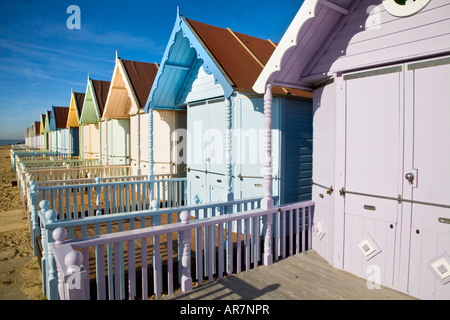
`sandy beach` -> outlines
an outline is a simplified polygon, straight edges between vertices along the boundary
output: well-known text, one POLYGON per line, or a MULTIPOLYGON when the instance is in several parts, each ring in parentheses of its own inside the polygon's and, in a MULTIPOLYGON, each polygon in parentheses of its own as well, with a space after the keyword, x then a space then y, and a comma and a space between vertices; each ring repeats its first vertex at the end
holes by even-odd
POLYGON ((30 233, 28 229, 26 214, 24 207, 20 199, 19 191, 17 186, 12 186, 11 182, 16 180, 16 176, 12 169, 10 158, 10 146, 0 146, 0 300, 43 300, 41 276, 38 258, 33 256, 32 248, 30 240, 30 233))

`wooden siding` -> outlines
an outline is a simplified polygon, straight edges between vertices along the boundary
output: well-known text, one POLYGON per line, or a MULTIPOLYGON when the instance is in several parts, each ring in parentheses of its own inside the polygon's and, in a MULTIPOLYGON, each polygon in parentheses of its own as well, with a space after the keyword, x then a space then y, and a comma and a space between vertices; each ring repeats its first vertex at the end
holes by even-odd
POLYGON ((411 59, 429 54, 433 54, 449 49, 450 35, 442 30, 450 30, 450 3, 446 0, 433 0, 421 11, 407 18, 393 16, 385 10, 380 0, 370 0, 360 6, 353 12, 335 38, 330 43, 323 55, 312 70, 310 74, 320 74, 324 72, 335 72, 355 68, 411 59))
POLYGON ((311 199, 312 158, 312 112, 311 103, 307 101, 284 99, 283 122, 281 129, 283 135, 282 146, 281 145, 283 159, 282 166, 281 179, 284 180, 283 187, 280 193, 282 203, 288 203, 309 200, 311 199))
POLYGON ((191 85, 186 87, 184 91, 183 95, 180 101, 184 101, 184 103, 188 103, 196 101, 204 100, 210 98, 216 97, 220 97, 224 95, 224 91, 220 84, 215 83, 214 75, 212 74, 207 75, 202 66, 198 70, 198 72, 193 81, 190 81, 191 85))

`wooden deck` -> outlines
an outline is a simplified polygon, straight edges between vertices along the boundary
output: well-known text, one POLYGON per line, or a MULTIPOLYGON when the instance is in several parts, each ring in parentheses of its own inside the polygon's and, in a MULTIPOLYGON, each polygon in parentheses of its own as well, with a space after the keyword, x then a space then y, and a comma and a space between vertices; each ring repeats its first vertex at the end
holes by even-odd
POLYGON ((162 298, 168 300, 410 300, 415 298, 400 292, 382 286, 378 289, 368 289, 366 280, 344 271, 331 267, 315 250, 309 250, 274 263, 270 267, 263 266, 215 281, 196 288, 188 293, 179 292, 162 298))

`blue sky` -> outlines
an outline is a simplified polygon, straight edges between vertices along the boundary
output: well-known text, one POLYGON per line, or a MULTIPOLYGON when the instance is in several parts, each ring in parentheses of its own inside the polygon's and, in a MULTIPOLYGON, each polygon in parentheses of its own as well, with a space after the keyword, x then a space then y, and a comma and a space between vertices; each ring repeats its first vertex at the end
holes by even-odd
POLYGON ((176 17, 177 5, 184 17, 221 27, 228 27, 235 31, 278 42, 281 38, 301 5, 302 0, 284 0, 280 1, 266 0, 232 0, 224 1, 202 0, 171 0, 157 1, 153 0, 141 1, 92 0, 88 1, 72 0, 22 0, 12 1, 0 0, 0 139, 23 139, 25 128, 38 121, 41 114, 55 106, 68 106, 70 102, 70 93, 72 88, 75 92, 85 92, 88 74, 93 79, 110 81, 112 76, 116 49, 122 59, 160 63, 176 17), (80 29, 68 29, 66 23, 71 14, 66 12, 69 5, 77 5, 80 9, 80 29))

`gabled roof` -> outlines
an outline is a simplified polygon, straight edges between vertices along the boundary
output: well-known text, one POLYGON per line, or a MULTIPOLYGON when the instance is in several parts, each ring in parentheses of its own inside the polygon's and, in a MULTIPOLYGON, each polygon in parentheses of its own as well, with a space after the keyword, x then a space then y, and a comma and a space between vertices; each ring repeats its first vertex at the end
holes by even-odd
MULTIPOLYGON (((448 28, 449 14, 449 4, 447 0, 424 1, 415 1, 416 5, 427 5, 416 13, 403 16, 395 16, 386 10, 385 3, 400 7, 407 6, 406 2, 374 0, 370 1, 348 0, 305 0, 284 35, 253 87, 256 92, 263 93, 267 84, 282 85, 289 87, 311 89, 316 85, 329 79, 332 75, 352 70, 366 68, 372 66, 390 64, 427 55, 435 55, 440 52, 448 52, 450 48, 450 34, 440 31, 448 28), (423 26, 432 26, 430 30, 423 26), (373 39, 378 39, 375 45, 373 39)), ((410 7, 415 4, 411 2, 410 7)))
POLYGON ((147 100, 152 85, 157 73, 158 67, 157 63, 151 63, 121 59, 120 57, 116 57, 116 62, 106 103, 102 118, 128 118, 132 114, 136 114, 139 108, 143 108, 147 100))
POLYGON ((40 121, 35 121, 34 125, 35 131, 35 135, 39 135, 40 133, 40 121))
POLYGON ((99 122, 102 116, 106 102, 107 97, 109 89, 111 82, 99 80, 94 80, 88 77, 88 80, 84 103, 80 119, 80 123, 94 123, 99 122))
POLYGON ((46 133, 45 132, 45 128, 46 114, 41 114, 40 117, 40 134, 46 133))
POLYGON ((71 96, 69 108, 69 113, 67 117, 67 121, 66 126, 67 128, 72 127, 78 127, 80 124, 80 118, 84 103, 85 93, 80 93, 71 91, 71 96))
POLYGON ((69 107, 52 106, 52 112, 50 120, 50 130, 52 131, 66 128, 68 114, 69 112, 69 107))
MULTIPOLYGON (((208 74, 213 74, 215 82, 222 86, 225 98, 229 98, 234 91, 253 92, 252 86, 277 45, 271 41, 257 38, 222 28, 187 19, 178 14, 176 19, 175 24, 146 105, 146 111, 150 108, 168 108, 183 105, 183 101, 179 101, 181 97, 180 91, 187 85, 188 79, 196 76, 200 67, 208 74)), ((311 92, 294 90, 290 91, 280 88, 275 88, 274 93, 297 95, 312 98, 311 92)))
POLYGON ((48 133, 50 130, 50 123, 51 115, 51 111, 47 110, 46 113, 45 119, 44 132, 48 133))

